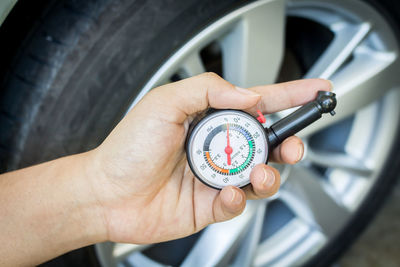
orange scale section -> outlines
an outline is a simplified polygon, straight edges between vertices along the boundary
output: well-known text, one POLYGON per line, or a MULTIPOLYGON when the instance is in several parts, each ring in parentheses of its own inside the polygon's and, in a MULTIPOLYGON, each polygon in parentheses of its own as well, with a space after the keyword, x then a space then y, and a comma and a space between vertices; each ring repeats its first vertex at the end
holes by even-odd
POLYGON ((206 152, 206 157, 209 164, 216 170, 222 173, 228 174, 229 172, 229 170, 225 169, 223 169, 219 167, 216 165, 215 164, 211 159, 210 154, 209 152, 206 152))

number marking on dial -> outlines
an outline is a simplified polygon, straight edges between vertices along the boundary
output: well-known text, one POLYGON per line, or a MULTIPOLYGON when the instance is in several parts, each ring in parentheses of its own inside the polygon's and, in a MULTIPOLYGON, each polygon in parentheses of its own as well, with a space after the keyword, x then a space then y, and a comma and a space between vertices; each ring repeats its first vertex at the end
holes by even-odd
POLYGON ((231 175, 237 174, 249 167, 250 163, 254 158, 255 150, 255 145, 254 140, 250 133, 245 129, 239 125, 230 123, 221 125, 213 129, 207 136, 203 147, 204 157, 208 165, 215 171, 220 174, 231 175), (231 132, 230 134, 244 144, 236 146, 236 152, 233 148, 232 157, 233 160, 240 158, 235 162, 242 161, 238 164, 233 164, 233 169, 225 166, 217 161, 222 158, 218 152, 214 158, 210 151, 210 146, 212 141, 215 140, 214 136, 224 134, 228 129, 229 126, 231 132))
POLYGON ((197 124, 193 130, 188 146, 190 156, 189 160, 196 176, 205 183, 216 188, 221 188, 227 185, 242 186, 248 184, 251 170, 257 164, 266 162, 268 154, 267 145, 266 134, 261 124, 249 114, 238 111, 228 110, 211 114, 197 124))

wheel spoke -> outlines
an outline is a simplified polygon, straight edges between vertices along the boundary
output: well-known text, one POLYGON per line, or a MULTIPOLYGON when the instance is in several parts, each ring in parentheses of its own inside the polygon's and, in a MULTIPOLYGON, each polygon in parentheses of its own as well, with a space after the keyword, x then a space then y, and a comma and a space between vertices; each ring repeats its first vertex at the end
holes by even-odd
POLYGON ((211 225, 206 228, 195 245, 189 253, 182 264, 182 266, 213 266, 226 264, 230 257, 242 240, 251 225, 251 222, 254 217, 257 210, 257 207, 255 203, 249 201, 245 210, 241 215, 229 221, 211 225))
POLYGON ((326 238, 322 233, 299 218, 294 218, 272 236, 261 243, 258 248, 253 264, 255 266, 299 266, 317 250, 315 249, 322 246, 326 242, 326 238))
POLYGON ((400 81, 400 76, 396 74, 400 66, 397 60, 397 54, 393 52, 377 52, 365 47, 360 47, 355 51, 353 60, 347 65, 340 69, 340 71, 334 75, 332 79, 335 85, 335 92, 337 95, 338 103, 336 109, 336 115, 332 117, 326 115, 321 119, 299 133, 300 136, 305 137, 323 129, 357 112, 371 103, 379 99, 389 90, 395 87, 400 81))
POLYGON ((186 78, 194 76, 202 73, 205 72, 205 68, 200 56, 199 53, 193 53, 185 60, 183 64, 182 69, 179 73, 181 74, 182 78, 186 78))
POLYGON ((331 27, 334 31, 335 36, 332 42, 322 55, 307 73, 304 78, 320 78, 329 79, 348 58, 352 54, 354 50, 367 35, 371 29, 371 25, 368 23, 363 23, 359 25, 355 25, 349 24, 342 22, 338 22, 331 27))
POLYGON ((116 265, 120 262, 125 261, 127 257, 131 254, 135 252, 139 252, 147 248, 152 245, 142 245, 122 243, 105 242, 96 245, 96 251, 100 258, 100 260, 103 265, 110 266, 116 265))
POLYGON ((100 262, 103 266, 116 266, 117 264, 116 260, 113 257, 113 253, 112 253, 114 245, 114 243, 110 242, 105 242, 97 244, 96 245, 95 247, 96 253, 100 262))
POLYGON ((124 263, 129 266, 137 266, 156 267, 164 267, 166 266, 162 264, 155 261, 141 253, 136 253, 129 256, 124 263))
POLYGON ((267 208, 267 201, 258 200, 254 200, 257 205, 257 211, 249 232, 246 236, 240 247, 240 248, 235 257, 235 259, 231 266, 241 267, 242 266, 251 266, 255 256, 258 245, 259 244, 263 225, 265 217, 265 213, 267 208))
POLYGON ((289 206, 296 215, 307 223, 317 228, 320 228, 323 233, 328 236, 333 236, 348 218, 350 214, 348 210, 340 203, 339 197, 332 192, 327 193, 327 188, 316 174, 306 167, 298 166, 294 167, 290 176, 282 190, 280 198, 289 206))
POLYGON ((125 260, 127 256, 135 252, 139 252, 147 248, 152 245, 141 245, 133 244, 119 243, 115 243, 113 249, 113 256, 116 260, 118 262, 125 260))
POLYGON ((339 168, 363 176, 368 176, 372 173, 372 169, 367 166, 363 161, 352 156, 348 154, 344 153, 317 151, 312 149, 308 146, 307 152, 304 159, 305 161, 309 161, 319 166, 326 167, 339 168))
POLYGON ((243 87, 247 87, 264 84, 273 83, 277 76, 283 56, 284 41, 285 7, 285 0, 266 0, 257 3, 258 6, 250 10, 242 15, 240 20, 236 23, 232 30, 221 39, 223 58, 223 74, 224 78, 236 85, 243 87))

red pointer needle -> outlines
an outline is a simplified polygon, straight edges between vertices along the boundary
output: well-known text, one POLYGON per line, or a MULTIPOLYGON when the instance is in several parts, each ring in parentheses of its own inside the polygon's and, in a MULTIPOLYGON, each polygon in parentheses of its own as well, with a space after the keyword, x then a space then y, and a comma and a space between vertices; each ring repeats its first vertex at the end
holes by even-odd
POLYGON ((231 165, 231 154, 233 151, 232 147, 230 146, 229 131, 229 124, 227 124, 227 146, 225 148, 225 152, 227 155, 227 164, 230 165, 231 165))

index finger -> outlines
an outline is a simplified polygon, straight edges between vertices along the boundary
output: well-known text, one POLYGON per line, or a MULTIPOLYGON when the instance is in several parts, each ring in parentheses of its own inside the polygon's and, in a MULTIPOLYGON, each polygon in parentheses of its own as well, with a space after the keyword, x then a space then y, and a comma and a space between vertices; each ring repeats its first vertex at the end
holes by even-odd
POLYGON ((149 92, 142 101, 142 104, 151 99, 151 103, 144 106, 150 106, 155 111, 160 111, 159 114, 167 113, 171 121, 183 123, 189 115, 193 115, 210 107, 218 109, 238 109, 243 110, 255 106, 262 96, 250 90, 239 88, 230 83, 213 73, 204 73, 199 75, 172 83, 161 86, 149 92))
POLYGON ((315 99, 318 91, 331 91, 333 86, 331 81, 322 79, 304 79, 302 80, 298 80, 282 83, 270 85, 252 87, 248 89, 255 92, 262 96, 260 101, 254 107, 247 109, 247 112, 254 113, 259 110, 263 113, 272 113, 302 105, 315 99))

